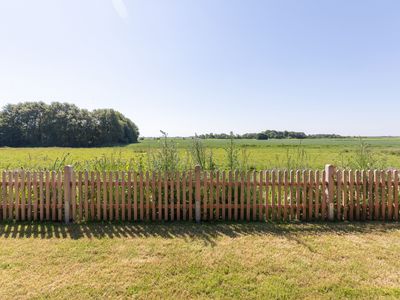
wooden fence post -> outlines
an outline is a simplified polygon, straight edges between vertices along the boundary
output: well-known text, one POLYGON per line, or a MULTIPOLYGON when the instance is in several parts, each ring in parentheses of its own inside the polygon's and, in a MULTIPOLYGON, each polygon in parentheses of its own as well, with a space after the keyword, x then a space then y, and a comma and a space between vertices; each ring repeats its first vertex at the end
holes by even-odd
POLYGON ((70 214, 71 194, 71 185, 73 168, 69 165, 68 165, 64 167, 64 211, 65 223, 68 224, 70 220, 70 214))
POLYGON ((198 224, 201 220, 201 186, 200 171, 201 169, 199 165, 198 164, 195 168, 195 219, 198 224))
POLYGON ((325 167, 325 171, 326 177, 325 179, 327 186, 325 190, 326 198, 328 209, 328 220, 333 222, 334 218, 334 177, 335 167, 332 165, 327 165, 325 167))

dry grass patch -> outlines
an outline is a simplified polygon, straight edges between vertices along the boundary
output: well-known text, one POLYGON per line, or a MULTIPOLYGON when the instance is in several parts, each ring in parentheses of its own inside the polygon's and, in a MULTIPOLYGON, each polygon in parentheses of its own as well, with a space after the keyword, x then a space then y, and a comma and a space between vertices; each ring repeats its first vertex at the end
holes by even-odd
POLYGON ((206 224, 198 225, 189 223, 175 224, 142 224, 133 225, 101 224, 89 224, 65 226, 57 224, 0 224, 0 294, 2 299, 29 298, 216 298, 279 298, 283 299, 316 298, 400 298, 400 254, 400 225, 371 223, 363 224, 206 224))

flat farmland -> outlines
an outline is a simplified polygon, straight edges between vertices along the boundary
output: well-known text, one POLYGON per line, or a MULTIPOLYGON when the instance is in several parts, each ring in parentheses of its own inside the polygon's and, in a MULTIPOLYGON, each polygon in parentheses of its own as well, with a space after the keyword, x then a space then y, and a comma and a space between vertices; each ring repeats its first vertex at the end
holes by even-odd
MULTIPOLYGON (((92 148, 60 148, 56 147, 42 148, 0 148, 0 169, 15 169, 20 168, 36 170, 41 169, 58 169, 67 164, 72 164, 77 169, 102 169, 124 169, 131 168, 136 169, 140 166, 147 170, 149 156, 157 152, 160 147, 161 140, 151 138, 139 141, 140 143, 123 146, 92 148)), ((360 140, 356 138, 344 138, 340 139, 307 139, 301 140, 293 139, 261 141, 257 140, 243 139, 234 140, 240 157, 246 155, 249 167, 255 169, 288 168, 290 161, 300 161, 303 167, 322 169, 326 163, 346 167, 346 162, 356 156, 360 151, 360 140)), ((364 143, 368 146, 368 150, 381 167, 387 167, 400 168, 400 138, 364 138, 364 143)), ((213 139, 202 140, 204 146, 212 155, 219 169, 225 169, 227 165, 225 148, 229 145, 229 140, 213 139)), ((194 164, 191 160, 190 151, 193 142, 191 138, 172 138, 167 141, 174 143, 177 149, 183 168, 189 168, 194 164)))

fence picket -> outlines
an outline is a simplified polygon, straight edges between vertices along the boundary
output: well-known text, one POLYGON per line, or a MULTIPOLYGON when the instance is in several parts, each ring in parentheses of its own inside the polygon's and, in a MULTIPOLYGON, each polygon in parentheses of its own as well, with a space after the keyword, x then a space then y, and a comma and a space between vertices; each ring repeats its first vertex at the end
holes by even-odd
MULTIPOLYGON (((19 211, 20 201, 20 197, 19 184, 20 186, 19 174, 20 173, 16 172, 14 174, 14 179, 15 197, 15 213, 14 211, 16 221, 20 220, 19 219, 19 211)), ((41 222, 43 219, 42 217, 41 222)))
POLYGON ((85 221, 88 221, 89 219, 89 176, 88 171, 85 171, 84 174, 84 217, 85 221))
POLYGON ((7 204, 6 200, 7 194, 7 189, 6 174, 7 174, 4 170, 2 173, 2 220, 6 220, 7 218, 7 204))
POLYGON ((32 188, 31 183, 32 185, 31 178, 31 172, 28 171, 27 174, 27 217, 28 221, 30 221, 32 217, 32 188))
POLYGON ((103 181, 102 185, 103 191, 103 220, 106 221, 107 219, 107 212, 108 208, 107 203, 108 205, 107 192, 107 173, 105 172, 103 172, 103 181))
POLYGON ((277 215, 277 220, 280 221, 282 220, 282 174, 280 170, 278 170, 277 173, 277 184, 278 182, 277 191, 277 212, 276 217, 277 215))
POLYGON ((342 200, 343 202, 342 195, 342 184, 343 182, 342 177, 342 173, 339 169, 336 173, 337 181, 337 190, 336 192, 337 196, 336 200, 337 204, 337 220, 341 220, 342 218, 342 212, 341 214, 342 206, 342 200))
POLYGON ((399 174, 397 170, 395 170, 394 173, 394 220, 397 221, 399 220, 399 174))
POLYGON ((238 172, 236 169, 235 174, 235 178, 234 183, 235 187, 234 194, 234 220, 237 221, 238 219, 238 197, 239 181, 238 172))
POLYGON ((226 173, 224 170, 222 173, 222 213, 221 211, 222 216, 222 220, 225 220, 226 218, 226 184, 227 186, 226 177, 226 173))
MULTIPOLYGON (((83 221, 84 219, 84 196, 85 198, 84 191, 85 188, 84 183, 85 179, 84 178, 84 173, 80 171, 78 174, 78 188, 79 198, 78 215, 78 219, 79 221, 83 221)), ((112 189, 113 188, 109 188, 111 194, 112 189)))
POLYGON ((132 219, 132 171, 128 171, 127 184, 127 217, 128 221, 131 221, 132 219))
POLYGON ((220 195, 221 191, 220 180, 220 175, 219 171, 216 171, 215 177, 216 181, 215 202, 215 219, 218 220, 220 219, 220 195))
POLYGON ((343 219, 345 222, 348 218, 348 180, 349 180, 348 175, 349 174, 347 170, 343 170, 342 179, 343 177, 343 219))
POLYGON ((9 220, 13 220, 14 219, 13 206, 13 201, 14 203, 13 196, 13 172, 10 171, 8 174, 9 174, 8 179, 8 200, 7 204, 8 206, 8 218, 9 220))
POLYGON ((176 218, 179 222, 181 218, 180 210, 181 208, 180 202, 181 200, 181 191, 180 187, 181 187, 180 179, 180 175, 179 170, 176 174, 176 218))
POLYGON ((142 222, 144 219, 144 183, 143 174, 141 170, 139 173, 139 218, 142 222))
POLYGON ((319 220, 320 218, 320 173, 318 169, 317 171, 316 169, 314 178, 315 180, 314 184, 315 186, 315 197, 314 214, 314 218, 315 220, 319 220))
POLYGON ((184 221, 187 220, 187 176, 186 172, 183 172, 182 175, 182 218, 184 221))
POLYGON ((76 202, 77 204, 76 195, 76 179, 75 172, 71 172, 71 200, 72 198, 71 205, 72 217, 72 221, 75 221, 76 219, 76 202))
POLYGON ((284 221, 287 221, 288 219, 288 184, 289 186, 288 179, 288 173, 286 169, 284 172, 284 197, 283 206, 284 204, 283 211, 283 217, 284 221))
MULTIPOLYGON (((51 204, 50 202, 51 210, 51 219, 52 221, 56 221, 57 219, 57 180, 56 178, 57 176, 55 171, 52 171, 51 174, 50 184, 51 186, 51 204)), ((28 190, 28 197, 30 192, 28 190)), ((28 181, 28 186, 30 185, 28 181)), ((28 202, 29 204, 29 199, 28 202)), ((29 212, 29 207, 28 210, 29 212)))
POLYGON ((258 185, 257 179, 257 175, 256 171, 253 171, 252 177, 253 177, 252 185, 253 191, 252 196, 252 220, 254 221, 256 220, 257 212, 257 183, 258 185))
POLYGON ((114 218, 114 211, 113 190, 113 173, 111 172, 109 172, 108 187, 109 191, 108 192, 108 206, 109 214, 108 212, 109 219, 111 222, 114 218))
POLYGON ((369 220, 373 220, 373 213, 374 209, 373 202, 373 183, 374 179, 373 177, 374 175, 372 170, 369 170, 368 173, 368 218, 369 220))
POLYGON ((115 176, 114 187, 114 219, 117 221, 119 221, 120 213, 120 195, 119 190, 120 184, 119 179, 120 181, 120 176, 119 172, 115 172, 114 178, 115 176))
POLYGON ((350 185, 349 183, 349 220, 352 221, 353 221, 354 217, 354 173, 351 169, 349 172, 350 185))
POLYGON ((175 199, 174 182, 174 175, 172 172, 170 175, 171 179, 170 177, 170 211, 169 210, 171 221, 174 221, 175 217, 175 211, 174 213, 175 205, 174 206, 175 199))
POLYGON ((164 177, 164 221, 168 221, 169 217, 168 219, 168 174, 169 173, 165 172, 164 177))
POLYGON ((208 211, 207 210, 208 197, 207 192, 208 188, 207 185, 208 181, 208 177, 206 172, 204 172, 200 173, 204 176, 202 176, 203 182, 203 199, 202 197, 203 205, 203 212, 202 216, 203 220, 207 220, 208 211))
POLYGON ((145 206, 145 220, 148 221, 150 220, 150 195, 151 197, 150 188, 150 180, 149 171, 146 171, 145 184, 145 197, 146 201, 145 206))
POLYGON ((134 187, 133 204, 133 209, 134 221, 137 221, 138 217, 138 181, 137 177, 138 175, 136 171, 132 174, 134 175, 133 180, 134 178, 134 187))
POLYGON ((189 171, 189 178, 188 176, 189 186, 189 220, 192 221, 193 219, 193 178, 192 171, 189 171))
MULTIPOLYGON (((39 172, 39 217, 40 221, 43 221, 44 219, 44 203, 43 188, 43 184, 44 180, 43 175, 43 171, 39 172)), ((18 179, 18 176, 17 177, 18 179)), ((16 211, 17 213, 17 210, 16 211)))
MULTIPOLYGON (((24 170, 21 170, 21 189, 20 187, 21 193, 21 220, 24 221, 26 220, 26 183, 26 179, 24 170)), ((47 220, 49 220, 49 216, 48 215, 47 220)))
POLYGON ((302 200, 302 204, 301 208, 302 212, 301 211, 302 221, 304 221, 306 220, 307 213, 306 209, 307 195, 307 185, 308 179, 307 172, 305 171, 302 172, 303 183, 302 200))
POLYGON ((158 176, 157 180, 158 184, 158 220, 162 221, 160 220, 164 219, 162 217, 163 210, 162 209, 162 200, 163 202, 162 195, 162 179, 161 172, 158 172, 158 176))
POLYGON ((264 173, 265 172, 261 171, 259 173, 259 191, 258 214, 258 220, 261 221, 263 220, 263 215, 264 205, 263 194, 264 178, 264 173))
MULTIPOLYGON (((96 213, 97 221, 100 221, 101 219, 101 181, 101 176, 99 171, 97 171, 96 174, 96 213)), ((73 179, 73 175, 72 173, 72 177, 73 179)), ((71 190, 74 190, 74 186, 73 189, 71 190)), ((73 181, 74 183, 74 180, 73 181)))
POLYGON ((295 203, 295 191, 294 187, 295 183, 295 174, 293 170, 290 170, 289 181, 289 194, 290 199, 289 203, 290 207, 290 213, 289 211, 290 219, 291 221, 295 220, 295 213, 294 209, 295 203))
POLYGON ((229 175, 228 190, 227 208, 228 212, 228 220, 232 220, 232 208, 231 206, 232 202, 232 198, 233 180, 233 176, 232 171, 229 171, 229 175))
POLYGON ((156 219, 156 172, 154 171, 153 170, 151 178, 152 182, 152 191, 151 200, 151 204, 152 220, 155 221, 156 219))
POLYGON ((380 195, 379 191, 380 183, 380 172, 377 170, 375 170, 374 173, 375 190, 374 212, 374 219, 377 220, 379 219, 380 212, 379 211, 379 201, 380 195))
POLYGON ((95 203, 96 199, 95 186, 95 173, 93 172, 91 172, 90 177, 90 220, 95 220, 95 203))
MULTIPOLYGON (((62 193, 62 173, 60 170, 57 175, 57 186, 58 192, 57 199, 58 217, 58 221, 62 221, 63 214, 62 213, 63 204, 62 193)), ((37 206, 35 210, 37 213, 37 206)))
POLYGON ((266 185, 265 192, 266 196, 265 201, 265 220, 268 221, 269 221, 269 193, 270 187, 269 189, 270 183, 270 171, 267 170, 265 173, 265 187, 266 185))
POLYGON ((387 199, 388 199, 387 203, 388 209, 387 213, 387 217, 389 221, 392 221, 393 217, 393 209, 392 205, 393 205, 392 199, 393 190, 392 171, 388 171, 387 174, 387 179, 388 195, 387 199))
POLYGON ((209 220, 213 220, 214 210, 214 174, 211 170, 210 175, 210 179, 209 196, 209 220))
POLYGON ((308 186, 309 190, 308 191, 308 198, 309 196, 308 203, 308 207, 307 220, 311 221, 313 217, 313 191, 314 181, 313 172, 310 170, 308 174, 308 186))
POLYGON ((274 169, 271 174, 271 220, 274 221, 275 219, 275 210, 276 186, 277 182, 276 181, 276 172, 274 169))
POLYGON ((381 177, 381 220, 384 221, 386 217, 386 175, 385 171, 381 170, 380 179, 381 177))
MULTIPOLYGON (((45 215, 46 220, 49 221, 50 219, 50 180, 50 176, 48 171, 46 171, 45 176, 45 215)), ((24 179, 23 178, 21 182, 24 183, 24 179)), ((21 174, 22 176, 22 171, 21 174)), ((22 206, 21 209, 22 211, 22 206)))
POLYGON ((362 219, 364 222, 367 218, 367 174, 365 170, 363 170, 362 173, 362 188, 363 192, 362 201, 362 219))
MULTIPOLYGON (((33 175, 33 188, 32 186, 33 192, 33 220, 36 221, 37 221, 38 217, 38 200, 37 181, 37 172, 34 172, 33 175)), ((12 204, 10 204, 10 216, 12 216, 12 204)), ((9 199, 11 200, 12 195, 12 191, 11 189, 9 199)), ((12 174, 11 171, 10 174, 12 174)))
POLYGON ((326 190, 327 186, 326 177, 326 170, 324 170, 322 171, 321 182, 322 182, 321 189, 322 198, 321 209, 321 220, 325 221, 327 216, 326 212, 327 204, 327 195, 326 190))
POLYGON ((361 178, 361 174, 359 170, 356 171, 355 191, 355 199, 354 197, 355 202, 356 216, 356 220, 359 221, 360 219, 360 206, 362 195, 360 185, 361 178))
POLYGON ((125 186, 126 182, 125 175, 126 177, 125 172, 121 172, 121 220, 124 221, 125 221, 126 217, 126 201, 125 186))
POLYGON ((242 215, 244 215, 244 211, 246 210, 246 221, 250 221, 250 195, 251 190, 250 185, 250 172, 248 171, 246 175, 246 186, 247 187, 243 188, 243 195, 246 194, 246 197, 243 197, 242 206, 243 207, 242 211, 242 215))
POLYGON ((300 221, 300 205, 301 191, 300 187, 301 183, 301 177, 300 172, 298 169, 296 172, 296 217, 297 221, 300 221))

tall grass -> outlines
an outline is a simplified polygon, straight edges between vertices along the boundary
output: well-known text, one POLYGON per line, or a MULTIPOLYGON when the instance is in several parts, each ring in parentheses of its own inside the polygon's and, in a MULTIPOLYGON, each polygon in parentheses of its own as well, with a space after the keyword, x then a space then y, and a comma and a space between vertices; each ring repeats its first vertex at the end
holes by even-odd
POLYGON ((214 160, 212 149, 209 149, 205 147, 203 142, 196 134, 191 145, 190 150, 192 161, 195 165, 199 165, 203 170, 213 170, 217 169, 217 165, 215 161, 214 160))
POLYGON ((269 161, 268 168, 271 169, 275 169, 298 170, 303 170, 310 169, 312 165, 312 158, 309 153, 308 153, 300 142, 297 146, 286 149, 285 157, 276 156, 274 161, 269 161))
POLYGON ((145 148, 128 147, 93 149, 60 149, 1 149, 0 162, 2 169, 50 170, 61 171, 65 165, 72 165, 75 170, 112 171, 126 171, 130 170, 143 171, 147 170, 151 171, 172 172, 193 169, 195 165, 200 165, 203 170, 238 170, 243 171, 255 169, 300 169, 323 168, 324 164, 331 163, 343 169, 385 169, 389 166, 398 167, 398 157, 394 143, 388 151, 385 147, 382 151, 374 145, 374 140, 359 139, 356 146, 352 140, 351 144, 343 144, 343 148, 329 149, 329 157, 325 146, 301 144, 277 145, 269 144, 269 141, 265 141, 263 146, 255 145, 251 141, 235 140, 232 132, 231 138, 222 142, 218 141, 218 147, 209 140, 203 140, 198 138, 182 140, 169 138, 164 131, 163 136, 154 141, 145 148), (53 154, 57 151, 58 155, 53 154))
POLYGON ((359 143, 355 152, 348 158, 344 158, 344 155, 342 154, 340 163, 340 167, 344 169, 348 168, 351 169, 366 170, 377 169, 384 169, 388 167, 387 162, 385 157, 378 158, 371 148, 371 145, 367 143, 363 138, 359 138, 359 143))
POLYGON ((239 166, 239 151, 240 151, 235 142, 233 132, 230 132, 230 138, 226 147, 224 148, 226 161, 227 163, 227 169, 232 171, 238 168, 239 166))
POLYGON ((163 136, 159 141, 160 144, 158 149, 154 150, 149 150, 148 155, 148 165, 151 170, 166 172, 170 173, 178 171, 181 167, 181 160, 177 148, 175 141, 171 139, 168 139, 168 134, 162 130, 161 132, 163 136))

